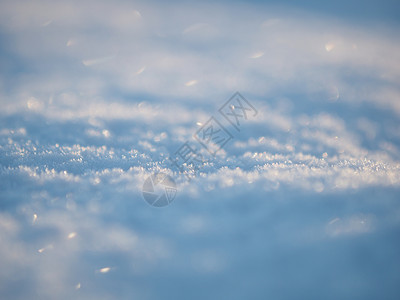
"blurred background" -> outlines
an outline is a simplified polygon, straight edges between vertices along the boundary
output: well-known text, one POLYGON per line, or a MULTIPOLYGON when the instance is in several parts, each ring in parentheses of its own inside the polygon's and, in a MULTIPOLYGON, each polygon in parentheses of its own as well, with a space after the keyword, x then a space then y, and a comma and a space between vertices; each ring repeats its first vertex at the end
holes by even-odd
POLYGON ((21 1, 1 0, 0 9, 0 299, 397 299, 400 292, 400 85, 400 3, 396 1, 181 1, 21 1), (234 138, 215 157, 209 156, 197 177, 190 181, 171 167, 166 158, 186 141, 196 142, 192 135, 212 116, 218 118, 234 138), (176 182, 178 191, 174 202, 163 208, 154 208, 143 200, 141 189, 146 178, 155 172, 169 173, 176 182), (218 110, 238 90, 259 112, 245 121, 239 132, 219 115, 218 110))

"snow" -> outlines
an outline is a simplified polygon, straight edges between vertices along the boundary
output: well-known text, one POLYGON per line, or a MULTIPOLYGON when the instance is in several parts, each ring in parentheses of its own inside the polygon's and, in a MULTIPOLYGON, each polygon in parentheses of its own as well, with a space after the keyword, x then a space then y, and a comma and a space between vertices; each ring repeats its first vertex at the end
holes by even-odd
POLYGON ((259 3, 226 2, 185 5, 178 3, 82 2, 72 1, 51 2, 37 0, 20 2, 4 1, 0 4, 0 239, 0 298, 10 299, 266 299, 320 298, 327 299, 396 299, 399 292, 400 164, 399 103, 400 43, 397 37, 398 24, 361 21, 259 3), (177 186, 177 196, 171 204, 162 208, 151 207, 143 199, 141 189, 146 178, 157 171, 173 176, 177 186), (213 157, 193 137, 212 116, 234 137, 213 157), (172 167, 168 157, 187 141, 198 148, 205 160, 192 180, 172 167), (237 90, 258 110, 240 125, 240 131, 223 118, 219 110, 237 90))

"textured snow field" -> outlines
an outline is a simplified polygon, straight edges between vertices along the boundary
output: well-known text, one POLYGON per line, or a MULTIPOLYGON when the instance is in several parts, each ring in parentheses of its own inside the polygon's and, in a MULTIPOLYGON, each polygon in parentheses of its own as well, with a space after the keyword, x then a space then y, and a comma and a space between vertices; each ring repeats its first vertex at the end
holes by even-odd
POLYGON ((400 43, 397 23, 334 18, 330 15, 262 4, 229 3, 207 4, 105 2, 1 1, 0 9, 0 299, 397 299, 400 292, 400 193, 400 43), (186 141, 196 142, 192 136, 211 116, 220 117, 218 110, 237 90, 257 109, 258 114, 243 122, 239 133, 228 122, 222 123, 234 137, 214 158, 203 151, 207 161, 195 178, 190 181, 172 167, 166 158, 186 141), (177 183, 178 193, 173 203, 163 208, 153 208, 143 200, 141 189, 147 176, 160 171, 171 175, 177 183))

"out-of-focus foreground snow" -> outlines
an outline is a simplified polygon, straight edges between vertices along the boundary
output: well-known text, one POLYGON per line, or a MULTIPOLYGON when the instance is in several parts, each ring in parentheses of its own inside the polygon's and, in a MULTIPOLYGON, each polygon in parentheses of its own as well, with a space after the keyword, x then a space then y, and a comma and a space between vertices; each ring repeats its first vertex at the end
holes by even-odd
POLYGON ((0 299, 350 299, 396 299, 399 293, 400 268, 400 129, 400 43, 397 25, 362 22, 258 4, 233 3, 185 5, 95 1, 21 1, 1 1, 0 11, 0 299), (193 136, 201 123, 206 122, 235 91, 239 91, 258 109, 258 115, 244 124, 240 132, 225 124, 235 138, 202 168, 198 177, 190 182, 172 171, 165 158, 193 136), (171 206, 156 210, 142 200, 141 188, 146 177, 158 170, 176 176, 178 194, 171 206))

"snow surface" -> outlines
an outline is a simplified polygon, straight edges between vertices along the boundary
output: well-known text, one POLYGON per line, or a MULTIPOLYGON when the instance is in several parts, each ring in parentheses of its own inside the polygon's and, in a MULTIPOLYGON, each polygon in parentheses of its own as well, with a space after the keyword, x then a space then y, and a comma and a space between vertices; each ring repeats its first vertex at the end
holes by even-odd
POLYGON ((93 1, 54 1, 1 1, 0 10, 0 299, 397 299, 399 292, 400 268, 400 129, 400 44, 397 23, 336 18, 332 15, 256 3, 222 2, 218 4, 144 3, 93 1), (190 181, 171 167, 167 157, 187 141, 194 143, 193 134, 212 116, 221 119, 218 110, 238 90, 258 111, 257 116, 246 119, 239 133, 228 122, 223 125, 235 137, 214 157, 202 151, 207 160, 197 176, 190 181), (173 203, 165 208, 153 208, 142 199, 141 188, 147 176, 160 171, 172 175, 179 191, 173 203))

